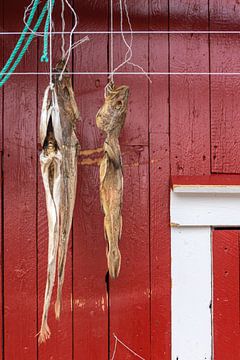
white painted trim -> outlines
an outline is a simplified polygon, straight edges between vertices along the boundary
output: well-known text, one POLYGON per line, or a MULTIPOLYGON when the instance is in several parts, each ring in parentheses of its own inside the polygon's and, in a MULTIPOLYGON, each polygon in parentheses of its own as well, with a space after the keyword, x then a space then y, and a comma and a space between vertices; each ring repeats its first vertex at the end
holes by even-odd
POLYGON ((171 194, 171 224, 174 226, 239 226, 240 220, 240 193, 223 192, 221 193, 180 193, 172 191, 171 194))
POLYGON ((208 191, 199 191, 199 187, 196 187, 196 192, 192 192, 194 186, 183 186, 180 192, 175 186, 171 192, 171 202, 170 206, 171 224, 172 280, 172 360, 209 360, 213 359, 212 348, 212 325, 210 305, 212 297, 211 240, 211 227, 216 226, 221 226, 225 227, 234 226, 240 226, 240 193, 232 189, 236 186, 221 186, 221 192, 216 192, 216 186, 207 186, 208 191))
POLYGON ((212 345, 211 338, 211 312, 210 308, 211 296, 211 230, 208 226, 195 229, 194 227, 173 228, 171 241, 172 247, 172 359, 187 360, 211 360, 211 349, 212 345))
POLYGON ((227 193, 239 193, 240 195, 240 186, 238 185, 173 185, 173 190, 176 194, 176 192, 181 193, 227 193))

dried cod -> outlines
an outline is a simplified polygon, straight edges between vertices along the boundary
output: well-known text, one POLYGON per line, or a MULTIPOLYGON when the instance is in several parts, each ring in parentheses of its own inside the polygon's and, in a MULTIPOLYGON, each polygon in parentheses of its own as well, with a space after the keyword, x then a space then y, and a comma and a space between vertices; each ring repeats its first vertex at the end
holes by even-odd
MULTIPOLYGON (((75 132, 75 125, 79 116, 79 112, 75 100, 70 77, 65 74, 60 82, 57 76, 55 80, 55 85, 53 89, 47 88, 44 97, 40 125, 40 137, 43 148, 40 158, 41 168, 46 197, 49 236, 47 280, 45 294, 43 311, 41 329, 39 335, 39 343, 43 342, 50 337, 51 333, 47 321, 52 292, 54 284, 56 271, 56 263, 58 257, 58 279, 57 298, 55 304, 55 312, 56 318, 60 318, 62 289, 63 285, 68 243, 71 226, 76 193, 77 175, 77 158, 79 150, 79 144, 75 132), (49 100, 49 91, 52 93, 49 100)), ((56 68, 56 72, 60 71, 65 63, 59 62, 56 68)))
POLYGON ((106 88, 105 97, 105 102, 96 115, 96 121, 97 127, 105 132, 107 136, 104 143, 104 156, 100 165, 100 198, 104 214, 104 228, 105 238, 107 242, 107 247, 106 251, 109 273, 112 278, 117 278, 120 272, 121 260, 121 256, 118 244, 121 237, 122 227, 122 217, 121 212, 123 192, 123 182, 122 161, 120 147, 118 138, 125 121, 127 109, 129 90, 128 86, 121 86, 117 88, 113 82, 110 82, 106 88))

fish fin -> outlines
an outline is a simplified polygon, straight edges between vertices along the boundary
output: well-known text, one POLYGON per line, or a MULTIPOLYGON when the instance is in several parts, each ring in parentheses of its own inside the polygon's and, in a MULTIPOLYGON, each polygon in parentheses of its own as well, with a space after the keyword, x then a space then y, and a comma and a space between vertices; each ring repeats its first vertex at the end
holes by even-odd
POLYGON ((51 332, 47 323, 47 320, 44 320, 42 324, 40 332, 36 335, 38 335, 38 341, 39 345, 45 342, 50 338, 51 334, 51 332))

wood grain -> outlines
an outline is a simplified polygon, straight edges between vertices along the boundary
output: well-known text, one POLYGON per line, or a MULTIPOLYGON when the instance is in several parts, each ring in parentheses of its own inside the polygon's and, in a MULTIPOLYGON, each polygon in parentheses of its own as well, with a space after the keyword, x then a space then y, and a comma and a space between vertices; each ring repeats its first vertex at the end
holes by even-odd
MULTIPOLYGON (((2 210, 2 183, 3 185, 2 178, 2 157, 3 155, 2 150, 3 136, 2 132, 3 114, 3 89, 0 89, 0 151, 1 149, 0 156, 1 157, 0 162, 1 167, 0 174, 0 208, 1 206, 0 213, 0 227, 1 231, 0 240, 0 295, 0 332, 0 336, 1 342, 0 340, 1 347, 0 356, 0 360, 2 360, 4 355, 4 330, 3 315, 2 317, 3 311, 3 303, 4 297, 2 280, 3 272, 3 240, 2 227, 3 223, 2 218, 3 215, 2 210)), ((0 36, 0 51, 2 55, 0 59, 0 68, 4 67, 3 66, 4 55, 3 36, 0 36)), ((0 6, 0 31, 3 31, 4 27, 4 12, 3 14, 4 6, 3 8, 4 2, 0 6)))
MULTIPOLYGON (((120 139, 122 144, 127 145, 148 145, 148 135, 147 131, 148 125, 148 79, 143 75, 132 76, 128 75, 118 75, 114 76, 114 80, 117 85, 128 85, 130 89, 130 94, 128 108, 128 112, 123 130, 122 130, 120 139)), ((148 1, 144 0, 133 0, 128 3, 128 10, 133 30, 147 30, 148 26, 148 1), (141 18, 140 14, 144 11, 145 13, 144 19, 141 18)), ((147 72, 148 68, 148 35, 141 35, 139 34, 134 36, 132 49, 133 53, 132 62, 143 67, 147 72)), ((114 37, 114 68, 121 64, 124 60, 127 49, 122 39, 121 34, 116 34, 114 37)), ((119 9, 118 0, 114 5, 114 31, 120 31, 120 9, 119 9)), ((117 71, 124 72, 133 72, 131 71, 142 72, 139 69, 128 64, 126 64, 117 71)), ((126 16, 124 14, 123 31, 130 31, 126 20, 126 16)), ((130 41, 130 35, 126 35, 127 40, 130 41)))
MULTIPOLYGON (((120 247, 122 258, 121 272, 119 278, 110 282, 110 354, 113 354, 114 344, 113 332, 121 340, 137 353, 146 359, 150 359, 150 273, 149 250, 149 177, 148 158, 149 154, 148 145, 148 79, 144 76, 116 75, 114 78, 117 85, 128 85, 130 90, 128 111, 124 127, 121 133, 120 140, 123 156, 124 191, 123 204, 123 232, 120 247)), ((148 2, 145 0, 135 1, 128 2, 128 10, 133 30, 148 30, 148 2)), ((148 35, 134 35, 133 46, 133 62, 148 70, 148 35)), ((114 39, 114 66, 119 65, 124 59, 126 48, 121 37, 116 35, 114 39)), ((119 344, 115 359, 132 359, 132 354, 119 344)), ((115 3, 114 30, 120 30, 120 20, 118 2, 115 3)), ((130 65, 125 65, 119 71, 140 71, 130 65)), ((126 18, 124 15, 124 30, 128 30, 126 18)))
MULTIPOLYGON (((36 93, 37 87, 36 76, 12 76, 4 86, 4 162, 3 166, 4 174, 4 305, 4 321, 5 325, 4 344, 5 360, 16 359, 36 360, 36 351, 37 315, 36 310, 37 306, 36 265, 36 155, 36 116, 37 110, 36 93)), ((14 2, 4 1, 5 31, 13 31, 20 30, 22 26, 23 6, 25 2, 14 2)), ((36 41, 34 41, 18 67, 17 71, 37 71, 37 52, 36 41)), ((16 36, 5 36, 4 60, 7 59, 17 40, 16 36)))
MULTIPOLYGON (((149 106, 149 146, 150 192, 150 233, 151 255, 151 359, 170 359, 171 355, 171 290, 170 267, 171 262, 170 253, 169 205, 169 178, 170 172, 169 129, 169 107, 168 103, 169 89, 169 79, 165 76, 152 76, 153 83, 149 87, 150 93, 149 106)), ((168 72, 168 35, 150 35, 149 42, 149 71, 153 71, 168 72)), ((150 8, 150 30, 168 30, 168 24, 166 20, 168 17, 168 1, 163 0, 152 2, 150 8)))
MULTIPOLYGON (((113 353, 114 333, 122 341, 138 354, 146 359, 150 359, 150 311, 149 307, 150 299, 149 266, 149 182, 148 155, 148 148, 140 146, 122 146, 124 179, 123 218, 124 224, 122 238, 120 244, 122 259, 121 273, 118 279, 110 282, 110 328, 111 354, 113 353)), ((131 359, 132 355, 123 347, 119 345, 117 350, 116 359, 131 359)))
POLYGON ((239 231, 229 230, 215 230, 213 233, 213 305, 214 353, 214 357, 218 360, 222 360, 226 359, 226 353, 229 359, 238 359, 240 354, 239 349, 239 339, 240 335, 239 328, 239 231))
MULTIPOLYGON (((89 359, 108 359, 108 300, 105 282, 105 275, 107 270, 105 250, 105 243, 103 229, 103 217, 100 205, 99 190, 99 167, 92 165, 78 167, 78 186, 74 218, 73 269, 73 303, 74 325, 74 359, 84 360, 89 359)), ((96 127, 96 114, 103 102, 104 88, 107 82, 107 76, 86 75, 74 77, 74 88, 82 119, 77 128, 78 137, 83 150, 100 148, 103 144, 104 138, 96 127)), ((107 51, 108 37, 104 35, 90 35, 90 42, 84 44, 77 49, 74 58, 74 71, 107 71, 107 51)), ((76 0, 75 4, 79 17, 79 23, 78 30, 82 31, 93 30, 108 30, 108 0, 98 2, 89 0, 83 4, 82 0, 76 0), (102 11, 102 17, 98 16, 102 11)))
MULTIPOLYGON (((171 171, 172 175, 183 174, 193 175, 208 174, 210 170, 210 136, 209 113, 209 80, 208 76, 196 76, 183 75, 177 76, 173 75, 170 79, 170 114, 171 122, 170 126, 171 136, 171 171)), ((208 36, 196 34, 179 34, 175 35, 170 35, 170 72, 208 72, 209 68, 208 49, 208 36)), ((207 30, 208 8, 208 4, 207 0, 202 1, 196 0, 192 1, 184 0, 179 5, 179 1, 172 0, 170 3, 170 30, 207 30)))
MULTIPOLYGON (((64 284, 63 287, 61 316, 58 322, 55 318, 54 304, 56 299, 57 276, 54 289, 52 296, 51 303, 49 310, 49 325, 51 332, 51 338, 44 344, 38 347, 38 360, 50 359, 55 360, 68 360, 72 358, 73 349, 72 348, 73 341, 72 328, 73 324, 72 317, 72 234, 70 234, 69 247, 67 258, 64 284)), ((43 306, 47 272, 48 231, 47 213, 45 195, 40 168, 40 164, 38 162, 38 332, 40 329, 43 306)), ((40 75, 38 77, 38 124, 39 124, 42 104, 44 91, 49 83, 49 77, 40 75)), ((61 58, 61 36, 55 35, 53 38, 53 67, 61 58)), ((39 59, 41 58, 43 47, 43 38, 39 38, 38 43, 38 72, 49 72, 50 63, 41 63, 39 59)), ((61 6, 61 2, 56 2, 53 13, 53 18, 56 31, 61 31, 61 20, 60 16, 61 6)), ((70 31, 72 26, 72 14, 66 5, 65 10, 66 31, 70 31)), ((69 36, 66 36, 66 49, 68 45, 69 36)), ((71 58, 68 67, 72 71, 71 58)), ((37 131, 39 131, 39 125, 38 125, 37 131)))
MULTIPOLYGON (((211 83, 211 143, 212 171, 218 173, 239 173, 240 169, 239 161, 240 145, 240 132, 239 128, 240 112, 240 105, 238 100, 240 95, 239 84, 240 86, 240 76, 221 76, 212 76, 211 83)), ((210 40, 211 68, 211 72, 240 72, 239 58, 240 54, 239 45, 239 36, 236 34, 222 34, 220 35, 211 35, 210 40)), ((210 0, 210 30, 239 30, 240 11, 240 5, 235 0, 210 0)))

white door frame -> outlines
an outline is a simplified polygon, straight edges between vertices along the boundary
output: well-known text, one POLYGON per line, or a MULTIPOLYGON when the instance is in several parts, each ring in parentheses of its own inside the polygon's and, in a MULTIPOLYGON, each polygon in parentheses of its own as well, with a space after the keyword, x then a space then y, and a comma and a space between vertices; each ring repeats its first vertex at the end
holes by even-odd
POLYGON ((211 227, 240 227, 240 185, 178 185, 173 185, 170 206, 171 230, 171 254, 172 262, 171 266, 172 290, 171 308, 172 312, 172 360, 213 360, 212 321, 212 266, 211 233, 211 227))

